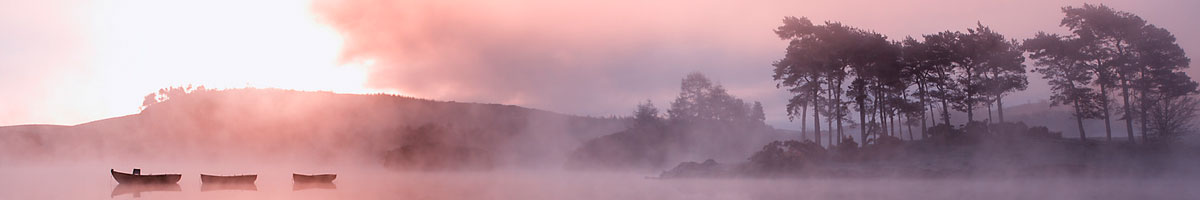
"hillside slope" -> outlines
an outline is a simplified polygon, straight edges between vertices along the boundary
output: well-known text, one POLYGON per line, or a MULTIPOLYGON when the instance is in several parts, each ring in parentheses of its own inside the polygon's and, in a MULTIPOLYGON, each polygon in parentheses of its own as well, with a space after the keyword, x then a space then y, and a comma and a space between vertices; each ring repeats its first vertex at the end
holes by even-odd
POLYGON ((378 162, 386 152, 395 149, 412 127, 432 125, 469 134, 450 142, 460 145, 469 145, 493 153, 497 165, 561 165, 567 151, 577 147, 585 140, 616 132, 627 127, 628 120, 617 118, 601 118, 574 116, 508 105, 447 102, 388 95, 362 95, 263 89, 234 89, 215 91, 199 91, 154 104, 138 114, 100 120, 74 126, 32 125, 0 127, 0 160, 24 161, 76 159, 103 159, 165 161, 227 161, 231 160, 276 161, 302 160, 320 162, 350 158, 368 162, 378 162))

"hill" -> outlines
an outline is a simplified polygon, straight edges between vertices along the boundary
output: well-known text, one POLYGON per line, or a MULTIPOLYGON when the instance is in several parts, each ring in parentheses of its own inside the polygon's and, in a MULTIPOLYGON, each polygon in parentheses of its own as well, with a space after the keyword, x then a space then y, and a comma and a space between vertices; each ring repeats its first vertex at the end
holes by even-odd
MULTIPOLYGON (((205 90, 172 97, 168 100, 153 104, 137 114, 100 120, 73 126, 31 125, 0 127, 0 162, 80 159, 167 161, 295 161, 318 162, 353 160, 378 163, 383 157, 403 146, 420 127, 434 127, 445 132, 430 136, 447 145, 476 149, 487 153, 490 166, 531 165, 561 166, 568 150, 578 147, 583 141, 622 130, 628 126, 629 120, 620 118, 603 118, 576 116, 508 105, 438 101, 391 95, 366 95, 295 91, 272 89, 232 89, 228 90, 205 90)), ((437 152, 429 152, 427 156, 439 156, 437 152)))

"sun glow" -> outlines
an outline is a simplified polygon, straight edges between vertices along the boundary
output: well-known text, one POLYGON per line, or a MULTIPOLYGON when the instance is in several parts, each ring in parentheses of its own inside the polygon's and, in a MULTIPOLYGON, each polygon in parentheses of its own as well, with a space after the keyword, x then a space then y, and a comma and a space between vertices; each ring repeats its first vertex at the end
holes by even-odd
POLYGON ((143 95, 164 87, 197 84, 212 88, 237 88, 248 87, 330 91, 342 93, 397 93, 397 91, 378 91, 365 88, 370 60, 342 63, 337 59, 343 45, 341 36, 333 29, 320 23, 310 10, 311 2, 291 0, 258 0, 254 1, 226 0, 199 1, 127 0, 98 3, 90 18, 91 39, 95 54, 88 69, 96 80, 89 81, 97 84, 85 86, 89 92, 99 93, 107 107, 105 113, 134 113, 143 95))

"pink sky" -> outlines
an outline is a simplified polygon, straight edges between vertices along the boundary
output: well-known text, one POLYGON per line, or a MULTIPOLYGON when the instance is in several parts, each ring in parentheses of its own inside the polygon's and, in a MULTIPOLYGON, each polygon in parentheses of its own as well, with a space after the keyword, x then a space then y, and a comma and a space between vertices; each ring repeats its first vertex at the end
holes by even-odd
MULTIPOLYGON (((430 1, 386 1, 364 0, 328 1, 89 1, 58 0, 52 1, 7 1, 0 4, 0 70, 0 125, 37 123, 75 124, 104 118, 136 113, 142 96, 158 88, 186 84, 201 84, 219 87, 267 87, 359 93, 388 92, 434 99, 510 104, 580 115, 627 115, 638 102, 651 99, 662 109, 677 92, 679 79, 688 72, 703 72, 726 86, 735 95, 750 101, 763 101, 770 124, 787 128, 798 126, 787 122, 782 107, 789 94, 774 87, 770 63, 781 57, 785 43, 771 33, 784 16, 804 16, 817 21, 835 21, 885 34, 894 40, 946 30, 965 30, 980 22, 1012 38, 1025 39, 1039 31, 1067 32, 1057 24, 1062 17, 1059 7, 1098 3, 1133 13, 1172 32, 1187 52, 1200 52, 1200 28, 1193 19, 1200 19, 1200 1, 1182 0, 1126 1, 1025 0, 1001 1, 916 0, 912 1, 824 0, 800 1, 596 1, 592 2, 536 0, 430 1)), ((1048 94, 1043 80, 1032 78, 1030 90, 1012 95, 1009 105, 1044 99, 1048 94)))

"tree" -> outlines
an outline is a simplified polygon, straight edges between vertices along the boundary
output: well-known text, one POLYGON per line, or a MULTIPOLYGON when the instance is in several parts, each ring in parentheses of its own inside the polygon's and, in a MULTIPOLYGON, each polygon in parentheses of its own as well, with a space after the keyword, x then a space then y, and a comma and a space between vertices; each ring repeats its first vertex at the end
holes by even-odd
POLYGON ((929 85, 936 82, 940 83, 946 81, 940 80, 936 73, 937 67, 932 56, 936 55, 927 45, 913 38, 908 37, 899 44, 902 46, 900 62, 903 66, 902 69, 905 77, 909 78, 908 82, 918 87, 913 95, 917 97, 921 107, 921 129, 924 138, 928 130, 925 107, 929 108, 929 114, 933 114, 932 110, 933 106, 929 100, 933 97, 930 94, 929 85))
POLYGON ((926 82, 932 86, 933 91, 929 92, 929 97, 940 101, 942 113, 942 120, 945 125, 950 126, 949 102, 955 102, 961 99, 962 93, 957 89, 961 86, 954 80, 953 75, 957 67, 956 61, 961 59, 958 47, 959 32, 944 31, 936 34, 924 35, 923 37, 924 41, 920 44, 920 53, 919 58, 922 59, 921 64, 929 67, 924 72, 929 75, 926 82))
POLYGON ((789 113, 794 113, 795 107, 811 104, 813 108, 814 140, 819 143, 821 138, 820 115, 820 102, 822 91, 822 85, 826 75, 826 69, 828 53, 819 49, 827 46, 814 36, 818 30, 807 18, 785 17, 782 25, 774 31, 782 40, 790 40, 784 58, 773 63, 774 69, 773 79, 779 82, 776 87, 786 88, 795 95, 787 106, 789 113))
POLYGON ((196 86, 190 85, 185 86, 162 88, 155 92, 147 95, 144 98, 143 104, 139 108, 140 110, 144 110, 155 104, 166 101, 172 98, 176 98, 180 97, 196 92, 205 92, 210 90, 206 88, 202 85, 196 86))
POLYGON ((986 96, 990 96, 989 100, 994 102, 997 107, 999 122, 1004 123, 1003 106, 1003 98, 1004 94, 1027 89, 1028 82, 1025 69, 1023 52, 1020 48, 1020 43, 1015 40, 1006 40, 1003 35, 993 31, 989 28, 980 24, 978 28, 973 31, 973 43, 977 45, 976 58, 980 63, 981 80, 977 82, 982 85, 982 92, 986 96))
POLYGON ((787 114, 789 121, 794 121, 796 117, 800 117, 801 133, 801 140, 805 140, 802 138, 807 138, 806 116, 807 112, 808 104, 809 100, 813 99, 813 97, 810 97, 807 92, 801 92, 797 93, 793 93, 796 94, 787 102, 789 102, 786 106, 787 114))
MULTIPOLYGON (((894 65, 898 55, 898 48, 883 35, 858 29, 833 22, 827 22, 821 25, 815 25, 806 18, 785 17, 782 25, 774 31, 781 39, 790 41, 784 57, 773 64, 775 68, 773 78, 778 82, 778 87, 786 88, 795 95, 789 103, 789 113, 794 113, 797 107, 808 104, 813 105, 813 121, 816 132, 815 139, 820 140, 820 114, 824 112, 829 116, 828 123, 837 122, 837 134, 841 136, 847 109, 841 96, 847 92, 843 86, 846 79, 851 76, 860 76, 856 79, 870 80, 874 77, 864 77, 869 68, 894 65)), ((864 105, 859 101, 860 108, 864 105)))
POLYGON ((1093 74, 1090 70, 1096 69, 1086 65, 1088 58, 1082 51, 1085 45, 1080 39, 1067 37, 1042 32, 1037 34, 1034 38, 1028 39, 1021 45, 1023 49, 1031 53, 1030 58, 1034 59, 1039 67, 1034 71, 1043 74, 1043 78, 1048 80, 1052 92, 1051 99, 1051 106, 1062 105, 1071 105, 1073 109, 1073 115, 1076 119, 1081 141, 1086 139, 1086 133, 1083 126, 1083 119, 1097 118, 1104 117, 1100 103, 1103 98, 1092 89, 1087 87, 1093 80, 1093 74))
POLYGON ((681 90, 679 95, 671 104, 671 109, 668 110, 668 116, 672 121, 687 123, 709 121, 736 123, 742 123, 757 122, 761 124, 762 120, 756 120, 754 115, 759 113, 752 113, 752 105, 745 103, 745 101, 729 95, 723 86, 714 83, 701 73, 689 73, 681 82, 681 90))
POLYGON ((1180 136, 1194 133, 1196 127, 1197 112, 1200 107, 1200 100, 1192 96, 1181 96, 1183 97, 1162 99, 1158 103, 1150 105, 1148 113, 1149 119, 1147 142, 1155 142, 1163 144, 1178 140, 1180 136))
POLYGON ((1188 67, 1189 60, 1168 31, 1150 24, 1143 19, 1131 13, 1115 10, 1103 5, 1085 4, 1081 7, 1063 7, 1065 15, 1060 24, 1072 31, 1073 37, 1083 44, 1079 51, 1087 58, 1083 64, 1092 67, 1096 77, 1094 83, 1100 87, 1100 98, 1106 124, 1106 137, 1111 141, 1111 131, 1109 127, 1109 96, 1107 91, 1115 87, 1119 87, 1122 101, 1121 117, 1126 123, 1129 142, 1134 142, 1134 120, 1140 118, 1141 129, 1145 138, 1150 134, 1153 117, 1154 108, 1162 108, 1175 100, 1171 98, 1181 98, 1195 90, 1194 83, 1182 70, 1188 67), (1169 94, 1168 90, 1185 92, 1169 94))
POLYGON ((645 103, 639 104, 633 114, 634 118, 634 126, 637 127, 653 126, 657 126, 662 124, 661 119, 659 116, 659 111, 649 99, 645 103))
POLYGON ((976 29, 968 29, 967 33, 953 32, 939 34, 936 42, 947 51, 941 54, 943 60, 939 64, 948 65, 945 70, 954 74, 953 79, 960 87, 950 96, 956 110, 967 112, 968 122, 974 122, 974 110, 980 105, 995 101, 997 105, 1002 106, 1002 94, 1024 89, 1027 84, 1023 62, 1024 58, 1015 41, 1008 40, 1002 35, 979 23, 976 29))
POLYGON ((764 110, 761 103, 756 101, 756 103, 755 101, 751 110, 751 120, 755 121, 756 122, 761 122, 765 123, 766 116, 765 115, 764 110))
POLYGON ((1149 140, 1151 135, 1158 135, 1160 140, 1168 140, 1173 139, 1192 128, 1190 122, 1195 118, 1195 98, 1188 96, 1196 91, 1197 83, 1181 71, 1189 66, 1190 60, 1182 49, 1175 41, 1175 37, 1167 30, 1152 25, 1148 25, 1142 28, 1141 36, 1132 41, 1133 51, 1137 56, 1135 64, 1139 69, 1137 79, 1133 81, 1133 87, 1138 97, 1137 104, 1141 105, 1138 113, 1140 117, 1143 140, 1149 140))
POLYGON ((1086 45, 1083 51, 1090 58, 1086 65, 1092 66, 1097 77, 1095 84, 1100 85, 1101 101, 1106 125, 1106 137, 1111 141, 1111 133, 1108 89, 1120 86, 1123 105, 1129 140, 1133 142, 1132 108, 1130 104, 1130 87, 1137 72, 1141 71, 1133 62, 1137 60, 1133 50, 1131 40, 1140 37, 1142 29, 1147 24, 1143 19, 1130 13, 1116 11, 1104 5, 1085 4, 1081 7, 1066 7, 1062 9, 1066 16, 1062 20, 1060 25, 1068 28, 1086 45))

